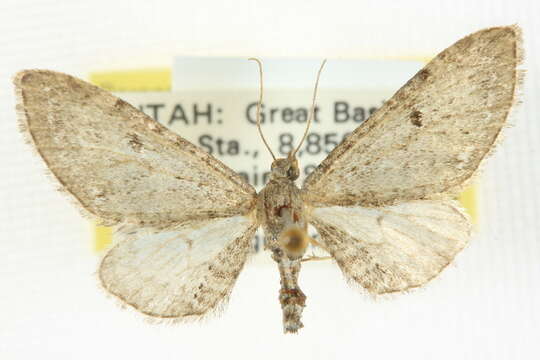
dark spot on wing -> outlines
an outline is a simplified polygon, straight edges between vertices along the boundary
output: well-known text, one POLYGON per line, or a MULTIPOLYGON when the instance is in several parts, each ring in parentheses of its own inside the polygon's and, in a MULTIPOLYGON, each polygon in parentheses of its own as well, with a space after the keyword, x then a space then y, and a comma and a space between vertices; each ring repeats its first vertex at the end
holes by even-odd
POLYGON ((422 118, 423 114, 419 111, 418 110, 414 110, 410 115, 410 120, 413 125, 417 127, 421 127, 423 125, 422 118))
POLYGON ((136 152, 140 152, 143 145, 137 134, 133 133, 128 133, 128 143, 132 149, 136 152))
POLYGON ((114 107, 119 109, 129 105, 128 103, 121 99, 117 99, 114 105, 114 107))
POLYGON ((425 81, 431 76, 431 72, 428 70, 424 68, 418 72, 416 76, 419 80, 424 81, 425 81))
POLYGON ((73 91, 78 92, 82 87, 79 81, 76 79, 70 76, 68 77, 67 78, 67 84, 73 91))

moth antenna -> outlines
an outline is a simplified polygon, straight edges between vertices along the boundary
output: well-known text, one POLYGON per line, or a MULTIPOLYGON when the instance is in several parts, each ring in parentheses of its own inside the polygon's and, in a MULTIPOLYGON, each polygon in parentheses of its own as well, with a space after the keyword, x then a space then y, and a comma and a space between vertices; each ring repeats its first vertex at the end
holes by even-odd
POLYGON ((261 61, 257 58, 251 58, 247 59, 250 60, 254 61, 258 64, 260 81, 260 94, 259 99, 257 105, 257 111, 256 118, 257 126, 258 130, 263 142, 272 156, 275 161, 277 159, 276 158, 265 138, 262 132, 262 130, 260 124, 260 109, 262 104, 263 94, 263 76, 262 65, 261 61))
POLYGON ((324 59, 320 67, 318 72, 314 89, 312 103, 305 131, 301 141, 298 146, 294 151, 292 154, 293 158, 296 155, 307 136, 310 126, 313 116, 314 118, 315 107, 315 103, 317 94, 319 79, 324 66, 327 60, 325 59, 324 59))

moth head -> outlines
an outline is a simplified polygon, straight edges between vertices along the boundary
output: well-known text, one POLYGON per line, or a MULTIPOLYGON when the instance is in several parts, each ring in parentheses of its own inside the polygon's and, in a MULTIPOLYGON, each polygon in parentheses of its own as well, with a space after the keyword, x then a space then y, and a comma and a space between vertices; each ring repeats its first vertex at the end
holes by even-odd
POLYGON ((319 69, 313 93, 313 97, 311 109, 308 116, 306 128, 303 136, 299 144, 294 150, 290 152, 287 158, 276 158, 264 136, 261 127, 261 111, 263 96, 263 80, 262 65, 261 61, 256 58, 249 58, 258 64, 260 80, 260 92, 259 101, 257 102, 256 121, 257 127, 262 140, 274 160, 271 167, 271 174, 272 178, 280 178, 288 179, 292 181, 296 180, 299 176, 299 172, 298 163, 296 158, 296 154, 300 149, 307 136, 316 108, 315 104, 319 79, 326 60, 323 61, 319 69))
POLYGON ((300 170, 299 172, 298 161, 295 156, 291 152, 287 158, 279 158, 273 161, 271 168, 271 173, 273 178, 284 178, 288 179, 292 181, 296 180, 299 176, 300 170))

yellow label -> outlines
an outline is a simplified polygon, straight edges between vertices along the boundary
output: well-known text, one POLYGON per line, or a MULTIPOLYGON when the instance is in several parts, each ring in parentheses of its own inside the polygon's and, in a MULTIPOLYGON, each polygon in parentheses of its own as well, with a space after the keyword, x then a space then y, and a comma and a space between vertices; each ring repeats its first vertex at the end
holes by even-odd
POLYGON ((94 245, 93 247, 95 252, 100 252, 106 248, 111 244, 112 240, 112 227, 101 226, 96 224, 94 226, 94 245))
POLYGON ((92 73, 89 79, 92 83, 107 90, 112 92, 135 91, 170 91, 171 87, 171 70, 167 69, 148 69, 146 70, 136 70, 116 71, 92 73))
POLYGON ((462 205, 466 210, 470 217, 473 224, 477 224, 477 206, 476 189, 476 185, 473 185, 464 190, 459 196, 459 200, 462 205))

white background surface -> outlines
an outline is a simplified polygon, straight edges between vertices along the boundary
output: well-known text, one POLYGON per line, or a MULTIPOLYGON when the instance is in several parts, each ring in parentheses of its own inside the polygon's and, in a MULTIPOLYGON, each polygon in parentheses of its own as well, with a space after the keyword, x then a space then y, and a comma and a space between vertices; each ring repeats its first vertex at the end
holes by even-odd
POLYGON ((540 354, 538 340, 540 329, 540 251, 539 238, 540 134, 538 101, 540 89, 539 22, 540 7, 536 1, 305 1, 154 2, 150 1, 1 1, 0 6, 0 152, 1 160, 0 205, 0 359, 52 358, 57 359, 127 358, 136 359, 254 358, 263 359, 303 358, 494 359, 537 359, 540 354), (274 267, 247 267, 238 280, 227 312, 220 318, 200 324, 177 326, 151 326, 127 311, 121 311, 97 289, 93 275, 97 259, 92 255, 87 224, 43 176, 40 162, 27 149, 16 130, 10 77, 21 68, 49 68, 84 77, 91 70, 159 65, 168 66, 174 55, 294 56, 332 58, 433 55, 469 33, 485 27, 518 22, 523 27, 528 74, 523 91, 523 103, 513 120, 515 126, 507 130, 504 144, 490 160, 481 180, 481 227, 469 247, 458 257, 457 264, 424 290, 385 301, 375 301, 347 287, 334 264, 305 265, 301 279, 304 292, 309 295, 304 321, 306 328, 297 336, 282 336, 278 301, 278 273, 274 267))

